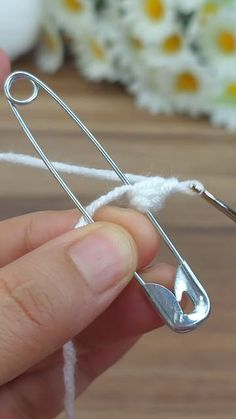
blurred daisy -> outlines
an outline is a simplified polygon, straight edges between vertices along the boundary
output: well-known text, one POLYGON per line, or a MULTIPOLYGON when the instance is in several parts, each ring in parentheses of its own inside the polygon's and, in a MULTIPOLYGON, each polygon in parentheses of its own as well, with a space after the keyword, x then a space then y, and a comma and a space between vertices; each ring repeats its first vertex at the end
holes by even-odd
POLYGON ((100 31, 102 32, 102 36, 112 40, 116 38, 116 34, 120 31, 120 3, 113 0, 101 0, 96 2, 95 3, 95 17, 100 26, 100 31))
POLYGON ((128 90, 133 93, 139 106, 144 107, 153 113, 171 114, 175 111, 188 113, 194 116, 204 113, 210 114, 214 123, 236 131, 236 73, 234 69, 236 62, 236 0, 62 0, 41 0, 46 10, 45 20, 36 59, 40 68, 48 72, 52 72, 59 68, 63 62, 65 37, 70 38, 70 47, 79 69, 88 79, 99 80, 120 81, 127 85, 128 90))
POLYGON ((155 41, 165 37, 174 21, 174 8, 175 0, 121 0, 122 8, 123 18, 133 35, 136 36, 145 41, 155 41))
POLYGON ((230 131, 235 133, 236 131, 236 105, 235 108, 229 107, 223 107, 223 106, 213 110, 211 114, 211 118, 210 118, 212 123, 217 126, 226 128, 230 131))
POLYGON ((163 87, 165 90, 165 94, 171 96, 172 98, 175 109, 179 112, 185 112, 193 116, 209 111, 209 97, 212 86, 211 78, 207 68, 203 67, 197 63, 194 56, 189 55, 188 59, 184 61, 176 61, 176 64, 171 67, 165 69, 165 73, 166 75, 164 81, 163 87))
POLYGON ((195 23, 202 25, 207 25, 211 18, 216 16, 220 14, 223 10, 227 8, 227 13, 231 12, 231 8, 234 7, 235 9, 235 0, 206 0, 202 1, 198 11, 195 17, 195 23), (229 7, 230 5, 230 9, 229 11, 229 7))
POLYGON ((213 17, 211 16, 217 16, 220 11, 222 3, 222 1, 220 5, 220 2, 216 0, 208 0, 207 2, 206 0, 200 8, 198 16, 199 19, 201 24, 207 24, 209 19, 213 17))
POLYGON ((145 108, 152 113, 173 114, 173 106, 171 102, 171 98, 164 95, 163 88, 162 89, 163 81, 163 72, 162 74, 156 70, 148 68, 136 75, 136 79, 131 83, 129 87, 129 91, 135 95, 138 106, 145 108))
POLYGON ((195 33, 195 39, 197 44, 200 49, 201 53, 206 61, 217 68, 222 67, 227 67, 230 65, 236 65, 236 13, 229 13, 225 11, 218 14, 214 16, 208 21, 207 25, 200 25, 195 33))
POLYGON ((64 31, 68 34, 72 36, 74 35, 74 32, 78 26, 85 27, 91 24, 91 19, 93 16, 93 0, 50 0, 48 3, 49 12, 55 19, 60 29, 64 31))
POLYGON ((230 72, 225 73, 227 74, 222 73, 218 79, 218 87, 217 92, 214 96, 212 102, 212 108, 211 119, 213 123, 219 126, 227 127, 230 130, 236 132, 236 73, 231 68, 230 72))
POLYGON ((53 18, 48 17, 47 19, 44 19, 44 23, 41 34, 38 47, 36 51, 36 62, 39 68, 43 71, 48 73, 52 73, 59 69, 62 65, 64 60, 64 47, 62 38, 58 28, 53 18))
POLYGON ((120 2, 117 2, 113 0, 100 0, 96 1, 93 0, 95 5, 94 9, 96 15, 98 19, 103 19, 105 24, 109 23, 111 23, 106 20, 107 19, 114 21, 115 21, 120 17, 121 13, 121 9, 120 2))
POLYGON ((94 25, 91 30, 85 31, 81 31, 79 38, 73 40, 72 49, 75 54, 76 59, 76 63, 79 68, 84 75, 88 78, 96 81, 105 79, 110 81, 117 80, 117 72, 113 62, 110 46, 106 41, 101 35, 99 31, 99 27, 94 25))
POLYGON ((142 40, 138 37, 131 34, 127 28, 126 30, 121 30, 116 32, 116 38, 112 47, 111 52, 114 61, 116 65, 119 70, 120 80, 126 84, 132 82, 135 73, 139 73, 143 67, 143 64, 145 59, 146 49, 144 44, 142 40))
POLYGON ((155 44, 151 44, 147 45, 144 51, 143 55, 146 62, 155 67, 159 67, 165 65, 171 65, 175 63, 177 59, 179 60, 183 60, 189 55, 189 51, 188 40, 182 31, 179 26, 175 25, 177 26, 171 28, 171 31, 159 42, 155 44))

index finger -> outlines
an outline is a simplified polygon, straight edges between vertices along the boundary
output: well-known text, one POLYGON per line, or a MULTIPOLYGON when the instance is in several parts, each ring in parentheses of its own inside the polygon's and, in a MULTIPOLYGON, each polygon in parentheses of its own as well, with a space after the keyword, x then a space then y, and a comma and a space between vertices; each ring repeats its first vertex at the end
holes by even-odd
MULTIPOLYGON (((80 215, 77 209, 67 211, 51 211, 35 213, 25 215, 0 222, 0 267, 6 265, 37 248, 47 242, 73 229, 77 223, 80 215)), ((139 256, 138 265, 139 268, 145 267, 155 256, 158 250, 159 238, 156 231, 146 216, 132 209, 125 209, 113 207, 105 207, 96 212, 94 219, 96 221, 105 221, 120 225, 128 231, 134 239, 136 243, 139 256)))

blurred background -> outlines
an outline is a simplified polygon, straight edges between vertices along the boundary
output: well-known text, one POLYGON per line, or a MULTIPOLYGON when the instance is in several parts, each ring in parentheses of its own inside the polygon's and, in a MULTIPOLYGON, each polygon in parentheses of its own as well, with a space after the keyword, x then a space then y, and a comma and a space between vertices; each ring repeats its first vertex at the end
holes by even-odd
MULTIPOLYGON (((199 179, 214 194, 236 208, 235 179, 235 121, 236 75, 234 63, 236 56, 235 1, 159 0, 121 0, 118 6, 115 1, 102 1, 54 0, 47 2, 32 0, 21 0, 21 9, 16 0, 0 1, 0 45, 11 57, 13 70, 26 70, 40 77, 66 101, 95 134, 124 171, 141 174, 154 174, 168 177, 177 176, 182 179, 199 179)), ((117 419, 122 416, 130 419, 235 418, 236 410, 235 390, 236 372, 235 297, 236 293, 235 270, 236 229, 235 224, 199 198, 175 196, 171 198, 158 217, 180 251, 200 278, 212 301, 212 315, 194 334, 177 335, 165 328, 147 335, 117 364, 96 381, 78 401, 78 418, 117 419)), ((78 129, 46 95, 42 94, 36 102, 22 110, 25 118, 43 148, 53 160, 69 162, 90 167, 107 168, 106 164, 78 129)), ((47 172, 3 163, 0 165, 1 185, 0 219, 33 211, 70 208, 71 202, 47 172)), ((34 155, 34 151, 21 131, 2 94, 0 102, 0 152, 9 151, 34 155)), ((71 188, 86 204, 112 187, 109 183, 64 176, 71 188)), ((158 261, 176 263, 163 243, 158 261)), ((29 86, 19 82, 18 96, 23 97, 29 95, 29 86)))

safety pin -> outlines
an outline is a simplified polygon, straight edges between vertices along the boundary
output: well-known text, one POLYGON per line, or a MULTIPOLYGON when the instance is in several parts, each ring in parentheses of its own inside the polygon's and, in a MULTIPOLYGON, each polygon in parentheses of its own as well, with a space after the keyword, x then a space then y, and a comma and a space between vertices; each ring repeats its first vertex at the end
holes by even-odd
MULTIPOLYGON (((146 293, 155 308, 159 313, 167 324, 176 332, 187 332, 194 329, 207 318, 210 312, 210 302, 206 292, 188 264, 180 254, 158 221, 150 211, 146 211, 146 215, 162 237, 171 251, 178 261, 178 266, 174 286, 172 291, 159 284, 153 283, 146 283, 139 273, 135 272, 134 277, 146 293), (194 308, 191 313, 185 313, 180 305, 184 292, 193 303, 194 308)), ((6 97, 11 108, 26 135, 37 152, 51 173, 86 219, 88 223, 93 223, 94 221, 78 199, 69 188, 56 170, 52 163, 44 153, 19 112, 16 105, 26 105, 32 103, 38 96, 40 91, 43 90, 54 99, 81 129, 95 146, 110 165, 120 179, 123 184, 129 185, 130 183, 128 179, 100 143, 83 123, 77 115, 65 104, 59 96, 40 80, 27 72, 20 71, 11 74, 6 80, 4 88, 6 97), (26 79, 32 84, 33 90, 32 95, 25 99, 18 99, 13 96, 11 92, 12 87, 18 79, 26 79)))

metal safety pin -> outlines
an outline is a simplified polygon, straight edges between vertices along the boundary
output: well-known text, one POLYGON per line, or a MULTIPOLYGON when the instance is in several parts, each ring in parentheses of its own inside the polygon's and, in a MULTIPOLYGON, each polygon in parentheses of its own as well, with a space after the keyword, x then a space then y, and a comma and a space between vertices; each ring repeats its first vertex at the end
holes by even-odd
MULTIPOLYGON (((144 290, 154 306, 160 314, 165 322, 176 332, 187 332, 194 329, 207 318, 210 312, 210 302, 206 292, 188 264, 180 254, 160 224, 151 212, 147 210, 146 215, 162 237, 171 251, 179 262, 174 285, 172 291, 159 284, 153 283, 146 283, 137 272, 133 273, 135 278, 144 290), (194 308, 191 313, 185 313, 180 304, 184 293, 186 294, 193 303, 194 308)), ((120 169, 100 143, 72 110, 63 102, 61 98, 44 83, 34 76, 26 72, 14 72, 7 78, 4 88, 6 97, 11 108, 26 135, 37 152, 49 170, 83 215, 89 224, 94 222, 94 221, 81 203, 58 173, 52 163, 44 153, 19 112, 16 105, 26 105, 32 103, 38 96, 40 91, 43 90, 53 98, 82 130, 99 151, 115 172, 123 184, 129 185, 130 183, 128 179, 120 169), (23 99, 18 99, 13 96, 11 92, 14 83, 20 79, 26 79, 33 85, 33 92, 30 97, 23 99)))

